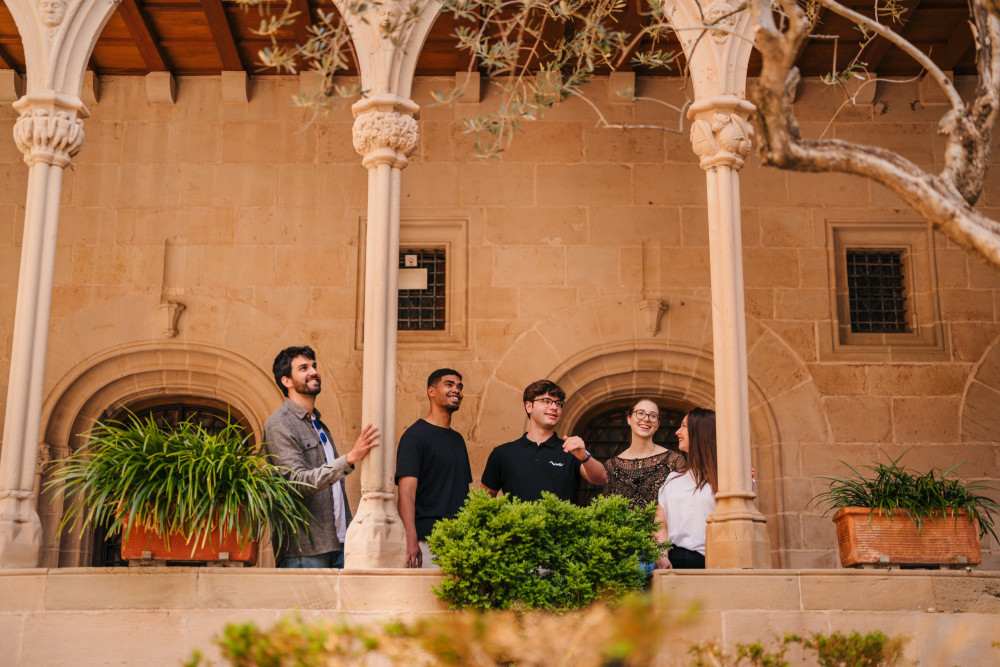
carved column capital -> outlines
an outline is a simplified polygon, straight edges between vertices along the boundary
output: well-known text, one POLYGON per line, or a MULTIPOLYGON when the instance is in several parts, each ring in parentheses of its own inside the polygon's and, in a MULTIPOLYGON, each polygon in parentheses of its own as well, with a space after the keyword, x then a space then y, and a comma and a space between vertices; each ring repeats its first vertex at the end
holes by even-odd
POLYGON ((419 137, 418 123, 413 116, 418 107, 414 102, 391 95, 381 95, 361 100, 352 107, 355 117, 353 128, 353 144, 356 151, 362 156, 364 167, 369 168, 383 164, 402 169, 408 164, 407 158, 417 149, 419 137))
POLYGON ((40 475, 44 474, 46 468, 52 460, 52 447, 48 444, 44 442, 40 442, 38 446, 38 453, 35 470, 36 475, 40 475))
POLYGON ((24 96, 12 105, 20 114, 14 125, 13 134, 16 145, 24 155, 24 161, 30 165, 40 163, 65 167, 70 163, 70 159, 80 151, 84 142, 83 118, 88 116, 87 109, 79 98, 74 98, 51 91, 43 91, 24 96))
POLYGON ((725 95, 696 102, 689 107, 688 116, 692 121, 690 134, 693 150, 699 155, 701 167, 706 170, 721 166, 727 166, 737 171, 742 168, 752 145, 754 132, 748 118, 755 108, 750 102, 733 96, 725 95))

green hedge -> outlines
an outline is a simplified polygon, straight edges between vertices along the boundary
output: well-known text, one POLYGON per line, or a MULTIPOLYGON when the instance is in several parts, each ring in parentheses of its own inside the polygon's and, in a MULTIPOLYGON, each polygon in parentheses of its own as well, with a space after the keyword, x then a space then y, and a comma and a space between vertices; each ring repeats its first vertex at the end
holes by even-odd
POLYGON ((472 493, 455 519, 438 521, 427 542, 445 576, 441 585, 433 591, 453 608, 497 609, 524 608, 563 610, 584 607, 599 598, 614 599, 629 591, 642 589, 647 578, 639 563, 656 561, 665 548, 652 537, 656 504, 634 511, 621 496, 599 497, 583 508, 544 492, 542 499, 526 503, 510 497, 492 498, 484 490, 472 493))

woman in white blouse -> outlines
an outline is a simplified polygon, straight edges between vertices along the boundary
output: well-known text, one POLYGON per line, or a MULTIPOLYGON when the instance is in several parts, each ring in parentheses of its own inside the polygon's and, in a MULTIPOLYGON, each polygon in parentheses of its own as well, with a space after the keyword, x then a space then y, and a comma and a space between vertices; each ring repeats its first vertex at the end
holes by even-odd
POLYGON ((663 525, 653 536, 660 542, 669 542, 673 544, 667 555, 656 563, 656 569, 703 569, 705 565, 705 539, 707 518, 716 506, 715 494, 718 487, 715 411, 695 408, 686 415, 677 433, 680 450, 688 454, 685 470, 670 473, 659 491, 656 520, 663 525))

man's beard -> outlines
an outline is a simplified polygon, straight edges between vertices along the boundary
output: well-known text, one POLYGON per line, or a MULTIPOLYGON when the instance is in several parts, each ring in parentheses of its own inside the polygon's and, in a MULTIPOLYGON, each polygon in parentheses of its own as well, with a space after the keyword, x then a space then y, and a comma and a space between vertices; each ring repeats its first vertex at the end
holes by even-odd
POLYGON ((301 395, 318 395, 321 390, 321 381, 317 379, 315 389, 310 388, 308 381, 304 383, 294 383, 294 390, 301 395))

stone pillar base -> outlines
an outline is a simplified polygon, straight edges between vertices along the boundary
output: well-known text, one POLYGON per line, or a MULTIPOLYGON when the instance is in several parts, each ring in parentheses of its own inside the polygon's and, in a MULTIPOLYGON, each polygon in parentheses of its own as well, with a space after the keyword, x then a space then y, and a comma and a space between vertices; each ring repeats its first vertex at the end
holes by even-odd
POLYGON ((769 537, 766 528, 766 521, 764 517, 755 511, 739 511, 718 516, 714 514, 709 518, 706 528, 706 568, 711 569, 772 569, 769 537))
POLYGON ((30 501, 9 496, 0 499, 0 568, 35 568, 39 566, 42 538, 42 528, 37 514, 31 506, 30 501))
POLYGON ((345 547, 345 568, 350 569, 379 568, 404 568, 406 564, 406 537, 404 528, 395 507, 395 495, 390 493, 375 492, 364 494, 360 502, 357 514, 348 528, 345 547))

